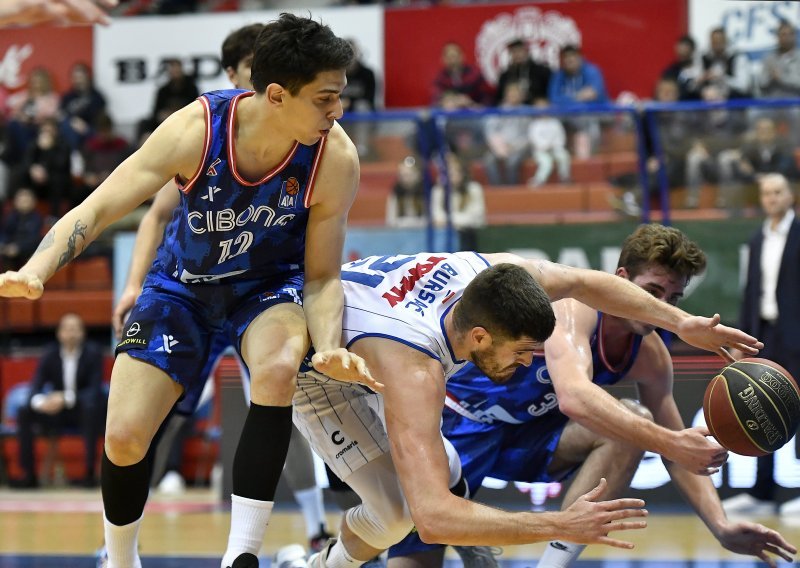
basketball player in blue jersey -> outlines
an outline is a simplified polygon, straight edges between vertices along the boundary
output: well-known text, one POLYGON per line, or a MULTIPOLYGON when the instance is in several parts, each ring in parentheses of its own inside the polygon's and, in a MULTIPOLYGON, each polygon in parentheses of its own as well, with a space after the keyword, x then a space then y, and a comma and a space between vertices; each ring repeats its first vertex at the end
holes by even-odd
MULTIPOLYGON (((662 455, 672 480, 723 547, 734 552, 754 555, 775 566, 769 552, 791 562, 788 552, 797 552, 779 533, 754 523, 729 523, 709 476, 726 460, 726 450, 708 438, 707 428, 685 428, 672 394, 673 379, 672 360, 662 340, 651 325, 606 315, 569 298, 555 303, 556 325, 542 352, 535 354, 529 367, 520 367, 508 381, 495 382, 470 363, 449 380, 441 431, 458 454, 467 486, 473 496, 486 476, 512 481, 541 482, 561 481, 576 474, 561 504, 566 508, 604 476, 608 481, 607 497, 619 497, 628 488, 645 449, 662 455), (637 386, 641 403, 617 399, 600 387, 624 380, 637 386)), ((616 274, 636 284, 659 300, 675 305, 691 279, 706 267, 705 254, 679 230, 654 224, 640 226, 623 244, 616 274)), ((389 550, 389 568, 442 568, 445 545, 424 544, 415 532, 389 550)), ((538 568, 564 568, 573 562, 585 546, 557 540, 547 547, 538 568)), ((488 560, 491 552, 481 547, 456 547, 468 566, 470 558, 488 560)))
POLYGON ((352 351, 363 356, 369 367, 379 373, 385 388, 381 394, 333 380, 308 367, 301 369, 294 401, 295 424, 333 471, 360 496, 362 504, 347 511, 341 524, 340 539, 309 560, 310 568, 354 568, 405 537, 414 524, 424 541, 469 545, 521 544, 558 538, 584 543, 600 543, 630 549, 630 543, 608 536, 611 531, 644 527, 641 499, 598 500, 608 488, 604 479, 560 513, 510 513, 461 498, 449 492, 461 473, 450 468, 439 428, 447 380, 469 361, 499 384, 510 379, 519 366, 529 366, 556 323, 550 302, 569 296, 606 313, 670 329, 691 344, 730 358, 724 347, 742 347, 752 355, 762 344, 743 332, 719 325, 719 318, 694 317, 658 299, 626 279, 596 271, 581 270, 543 261, 526 260, 514 255, 464 252, 452 254, 427 253, 366 258, 346 264, 341 271, 345 297, 342 342, 352 351))
POLYGON ((378 389, 361 358, 340 348, 343 296, 339 272, 347 213, 356 193, 359 169, 356 150, 336 121, 343 114, 339 96, 346 85, 345 70, 353 55, 349 44, 313 19, 284 14, 267 25, 255 44, 252 75, 255 92, 221 91, 206 94, 169 117, 96 191, 54 225, 28 263, 18 271, 0 274, 0 296, 38 298, 51 275, 79 254, 108 225, 147 199, 174 177, 182 190, 181 200, 135 306, 125 326, 112 376, 101 481, 104 505, 105 538, 111 568, 138 568, 137 535, 148 490, 148 466, 144 459, 153 435, 175 402, 199 380, 208 357, 210 338, 221 330, 228 334, 251 374, 251 403, 234 460, 231 533, 222 566, 252 564, 263 540, 290 437, 295 375, 312 339, 315 346, 314 367, 346 381, 359 381, 378 389))
MULTIPOLYGON (((137 233, 125 286, 113 313, 113 323, 116 336, 125 339, 122 333, 124 322, 142 291, 142 286, 164 235, 164 231, 180 202, 180 192, 173 182, 169 182, 156 196, 151 206, 142 218, 137 233)), ((286 461, 285 478, 302 512, 311 550, 319 550, 330 535, 325 529, 325 515, 322 489, 316 483, 312 452, 305 439, 298 433, 293 432, 286 461)), ((227 36, 222 45, 221 64, 228 78, 236 89, 252 89, 250 79, 254 45, 259 34, 263 29, 263 24, 251 24, 238 29, 227 36)), ((164 463, 163 454, 169 451, 180 428, 196 410, 204 382, 199 380, 176 406, 174 414, 167 422, 152 459, 155 464, 164 463)), ((209 377, 222 353, 232 346, 228 334, 218 332, 212 340, 207 363, 201 372, 201 377, 209 377)), ((239 359, 245 394, 249 402, 249 378, 246 370, 239 359)), ((157 482, 161 473, 155 466, 153 482, 157 482)), ((105 556, 102 549, 99 557, 105 556)))

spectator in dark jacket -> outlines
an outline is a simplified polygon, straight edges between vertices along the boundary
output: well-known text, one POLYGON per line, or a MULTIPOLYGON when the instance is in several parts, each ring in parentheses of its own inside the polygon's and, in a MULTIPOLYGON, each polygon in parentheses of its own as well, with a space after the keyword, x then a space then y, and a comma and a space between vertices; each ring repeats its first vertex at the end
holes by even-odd
POLYGON ((36 209, 36 198, 34 192, 27 188, 19 188, 15 194, 12 208, 4 219, 0 241, 0 253, 3 270, 17 270, 30 258, 41 240, 42 234, 43 219, 36 209))
POLYGON ((95 467, 97 439, 101 432, 105 418, 102 385, 103 353, 100 347, 85 340, 85 331, 83 322, 77 314, 66 314, 61 318, 56 332, 57 342, 48 347, 41 358, 31 385, 29 403, 20 409, 18 417, 20 464, 25 473, 23 478, 15 481, 14 485, 22 487, 36 487, 38 483, 34 463, 34 425, 38 425, 50 432, 58 434, 71 427, 78 427, 85 442, 85 475, 82 481, 83 485, 91 487, 96 485, 95 467))
POLYGON ((443 66, 435 78, 433 85, 433 105, 438 106, 444 106, 444 97, 449 109, 459 109, 491 105, 494 99, 492 89, 486 82, 479 69, 473 65, 465 62, 462 48, 454 42, 448 42, 442 49, 442 60, 443 66))
POLYGON ((68 199, 71 192, 72 181, 71 176, 71 152, 69 147, 63 140, 60 135, 57 122, 51 119, 46 121, 41 125, 35 142, 26 153, 20 173, 22 184, 33 189, 38 199, 50 202, 50 214, 54 217, 59 218, 63 200, 68 199))
POLYGON ((676 82, 679 88, 679 100, 690 100, 699 99, 698 79, 701 73, 701 69, 696 56, 696 43, 690 36, 686 35, 679 38, 675 45, 675 54, 676 58, 662 73, 662 78, 666 79, 670 79, 676 82))
POLYGON ((106 106, 105 97, 94 87, 90 69, 86 63, 76 63, 71 69, 71 85, 69 90, 62 95, 60 105, 62 134, 71 148, 78 149, 91 133, 94 124, 99 114, 103 112, 106 106))
POLYGON ((495 104, 500 105, 504 99, 507 86, 511 84, 518 84, 523 92, 525 104, 532 104, 535 100, 548 97, 548 87, 551 76, 550 68, 533 60, 526 42, 520 39, 516 39, 507 45, 510 60, 508 65, 501 73, 498 80, 495 99, 495 104))
POLYGON ((184 71, 182 63, 179 59, 169 59, 165 63, 168 78, 167 82, 158 89, 154 105, 153 118, 156 124, 160 124, 165 119, 174 112, 192 102, 199 96, 198 88, 193 77, 187 75, 184 71))

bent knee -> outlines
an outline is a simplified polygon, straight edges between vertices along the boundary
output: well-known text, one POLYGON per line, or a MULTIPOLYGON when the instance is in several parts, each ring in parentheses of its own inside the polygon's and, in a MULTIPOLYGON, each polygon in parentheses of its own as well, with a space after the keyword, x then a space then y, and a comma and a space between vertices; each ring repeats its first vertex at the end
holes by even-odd
POLYGON ((105 451, 110 461, 116 465, 121 466, 127 466, 140 462, 145 456, 149 448, 151 437, 139 429, 117 424, 107 426, 105 437, 105 451))
POLYGON ((413 528, 413 522, 407 508, 401 505, 390 507, 382 507, 378 510, 362 504, 349 510, 346 516, 346 522, 350 530, 371 547, 381 550, 386 549, 405 538, 413 528))
POLYGON ((649 408, 643 405, 639 402, 635 400, 626 398, 624 399, 620 399, 620 402, 629 410, 638 416, 645 419, 650 421, 654 421, 653 415, 649 408))
POLYGON ((268 364, 260 364, 250 367, 251 379, 251 399, 258 404, 276 404, 275 398, 282 400, 286 399, 285 404, 290 404, 296 389, 296 378, 299 368, 299 361, 278 360, 268 364))

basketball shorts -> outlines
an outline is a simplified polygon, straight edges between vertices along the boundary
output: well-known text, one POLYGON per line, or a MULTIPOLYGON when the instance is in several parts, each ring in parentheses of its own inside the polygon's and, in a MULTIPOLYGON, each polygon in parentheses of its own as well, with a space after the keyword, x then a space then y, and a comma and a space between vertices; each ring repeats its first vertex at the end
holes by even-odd
POLYGON ((186 414, 194 411, 206 381, 219 355, 227 346, 232 345, 241 359, 240 340, 249 325, 263 312, 276 305, 291 302, 302 305, 303 273, 293 273, 261 284, 250 294, 232 294, 230 286, 218 285, 214 287, 215 293, 200 299, 187 287, 185 292, 171 282, 169 288, 160 286, 157 280, 149 276, 139 297, 126 322, 121 339, 116 348, 116 354, 123 353, 159 368, 185 389, 179 403, 181 411, 186 414))
MULTIPOLYGON (((547 473, 568 418, 559 412, 552 412, 520 425, 495 422, 481 431, 479 424, 445 407, 443 418, 442 433, 454 446, 461 460, 462 470, 472 496, 478 491, 485 476, 510 481, 539 482, 560 481, 572 475, 574 470, 555 480, 547 473)), ((402 556, 433 550, 445 545, 427 544, 421 541, 416 532, 412 532, 403 540, 389 549, 389 557, 402 556)))
POLYGON ((383 398, 361 385, 336 381, 313 372, 305 372, 298 375, 296 392, 293 401, 294 408, 293 415, 295 426, 309 442, 313 449, 339 478, 346 481, 348 476, 371 461, 389 452, 389 444, 383 419, 383 398))

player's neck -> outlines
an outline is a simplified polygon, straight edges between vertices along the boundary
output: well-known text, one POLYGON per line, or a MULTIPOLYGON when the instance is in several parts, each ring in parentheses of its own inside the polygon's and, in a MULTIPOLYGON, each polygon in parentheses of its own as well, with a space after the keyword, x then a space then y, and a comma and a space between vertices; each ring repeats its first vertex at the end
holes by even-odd
POLYGON ((282 161, 295 143, 295 140, 283 132, 276 117, 270 113, 264 99, 263 95, 256 94, 251 97, 241 99, 236 108, 236 114, 234 122, 234 146, 238 166, 250 175, 258 176, 261 170, 267 171, 282 161))
POLYGON ((453 315, 456 308, 454 307, 445 316, 443 328, 446 340, 452 348, 453 354, 457 360, 468 360, 470 352, 469 348, 466 345, 462 334, 459 334, 455 328, 453 321, 453 315))
POLYGON ((602 342, 606 356, 612 363, 621 360, 627 352, 630 341, 634 334, 625 325, 625 319, 603 314, 603 322, 600 330, 601 332, 598 341, 602 342))

